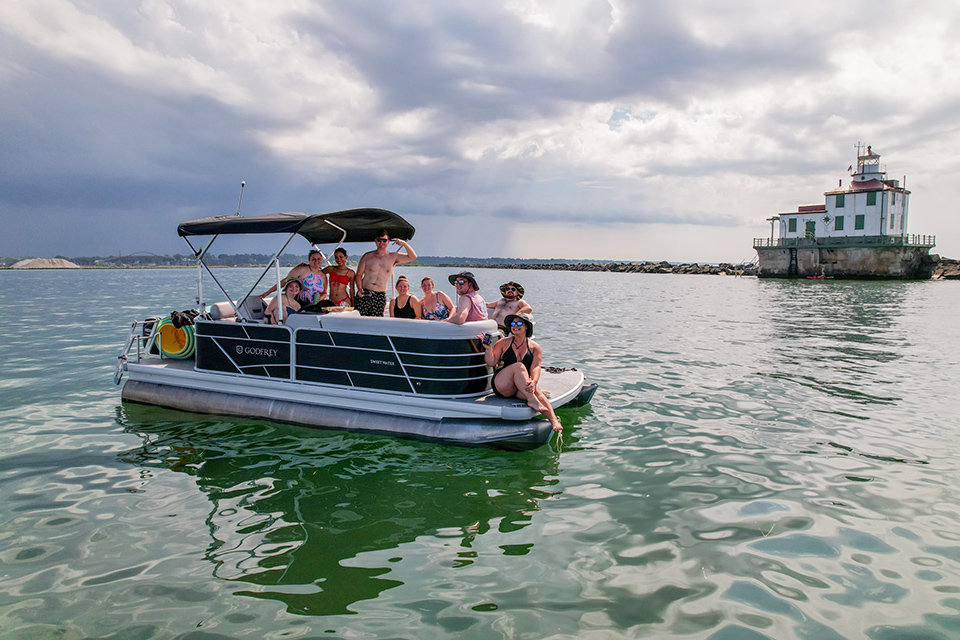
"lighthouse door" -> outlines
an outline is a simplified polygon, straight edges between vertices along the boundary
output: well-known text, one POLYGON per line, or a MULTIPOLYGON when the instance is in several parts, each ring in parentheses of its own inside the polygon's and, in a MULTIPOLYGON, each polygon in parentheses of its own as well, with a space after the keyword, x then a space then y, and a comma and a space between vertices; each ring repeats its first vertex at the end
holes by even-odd
POLYGON ((811 239, 816 237, 815 231, 816 223, 815 221, 807 221, 805 228, 805 237, 811 239))

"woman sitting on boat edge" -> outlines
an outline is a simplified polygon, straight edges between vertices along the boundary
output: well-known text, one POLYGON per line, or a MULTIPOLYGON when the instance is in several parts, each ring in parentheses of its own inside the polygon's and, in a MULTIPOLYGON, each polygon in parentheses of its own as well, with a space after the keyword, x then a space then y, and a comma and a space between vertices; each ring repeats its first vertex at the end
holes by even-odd
POLYGON ((494 344, 484 344, 486 364, 495 368, 491 386, 497 396, 505 398, 517 397, 524 400, 533 409, 544 414, 550 422, 554 431, 562 431, 562 425, 545 395, 538 385, 541 372, 542 348, 530 339, 534 332, 534 322, 529 314, 523 312, 506 316, 504 322, 510 332, 510 336, 498 341, 494 344))
POLYGON ((284 320, 292 313, 297 313, 301 308, 298 297, 302 290, 302 286, 299 280, 293 279, 287 282, 283 289, 283 294, 280 296, 275 296, 271 301, 264 312, 264 316, 268 319, 270 324, 280 324, 278 317, 277 310, 278 301, 282 298, 284 305, 284 320))

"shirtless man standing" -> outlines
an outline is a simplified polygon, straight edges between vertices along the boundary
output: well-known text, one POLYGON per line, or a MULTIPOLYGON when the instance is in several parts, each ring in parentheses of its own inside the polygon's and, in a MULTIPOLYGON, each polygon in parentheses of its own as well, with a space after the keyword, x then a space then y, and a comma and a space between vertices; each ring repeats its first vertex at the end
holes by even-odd
POLYGON ((489 311, 489 318, 496 321, 500 330, 503 335, 510 335, 509 329, 504 326, 504 319, 509 315, 523 313, 532 313, 532 308, 526 301, 522 300, 524 294, 524 290, 522 286, 515 282, 511 281, 501 285, 500 290, 503 297, 495 302, 487 303, 486 307, 493 311, 489 311))
POLYGON ((375 241, 377 245, 376 250, 365 253, 359 261, 356 273, 356 295, 353 304, 362 316, 383 316, 386 300, 386 288, 392 277, 395 265, 414 261, 418 257, 413 248, 403 239, 391 239, 386 230, 379 230, 375 241), (391 240, 399 247, 404 249, 405 253, 388 251, 388 244, 391 240))

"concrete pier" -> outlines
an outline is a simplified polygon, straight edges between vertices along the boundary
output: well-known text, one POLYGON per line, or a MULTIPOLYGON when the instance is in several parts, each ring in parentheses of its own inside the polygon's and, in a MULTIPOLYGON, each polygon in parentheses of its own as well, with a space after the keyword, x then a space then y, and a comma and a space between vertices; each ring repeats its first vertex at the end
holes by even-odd
POLYGON ((881 246, 811 246, 755 246, 759 259, 758 277, 802 278, 820 275, 837 278, 880 279, 929 279, 938 265, 939 256, 930 255, 928 246, 895 245, 881 246))

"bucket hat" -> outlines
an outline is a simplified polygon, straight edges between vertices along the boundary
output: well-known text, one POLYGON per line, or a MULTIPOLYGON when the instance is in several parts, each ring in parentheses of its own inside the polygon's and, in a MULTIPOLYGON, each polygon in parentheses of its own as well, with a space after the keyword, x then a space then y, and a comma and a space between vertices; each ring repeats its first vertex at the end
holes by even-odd
POLYGON ((534 334, 534 326, 535 324, 530 314, 525 312, 522 312, 508 315, 504 318, 504 324, 509 330, 511 323, 515 320, 520 320, 526 325, 527 335, 528 338, 532 338, 534 334))
POLYGON ((473 286, 475 290, 479 291, 480 288, 474 276, 471 272, 463 271, 453 275, 450 275, 448 278, 450 284, 454 285, 457 278, 462 278, 470 282, 473 286))
POLYGON ((518 293, 517 299, 522 299, 524 295, 524 289, 518 282, 511 281, 500 285, 500 291, 503 295, 505 287, 511 286, 515 287, 518 293))

